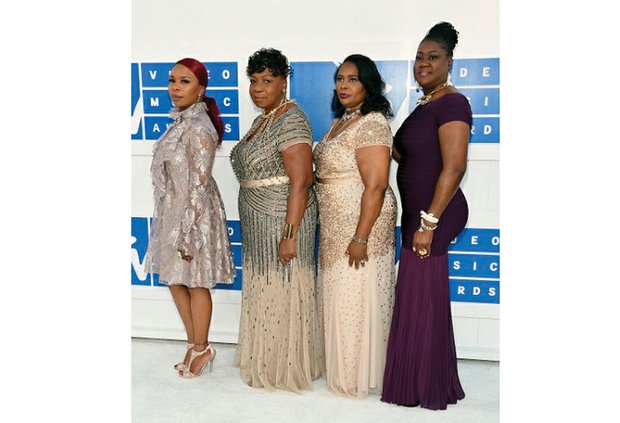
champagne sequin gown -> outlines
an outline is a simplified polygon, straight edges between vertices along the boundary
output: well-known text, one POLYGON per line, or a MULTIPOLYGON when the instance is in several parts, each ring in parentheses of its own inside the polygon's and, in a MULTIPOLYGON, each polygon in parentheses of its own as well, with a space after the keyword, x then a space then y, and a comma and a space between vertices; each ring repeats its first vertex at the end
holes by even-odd
POLYGON ((250 386, 295 391, 312 388, 312 381, 321 376, 322 362, 322 346, 320 342, 315 291, 315 260, 314 256, 317 215, 317 205, 314 190, 310 189, 308 202, 297 235, 297 257, 287 266, 281 265, 278 259, 278 248, 286 215, 290 184, 281 180, 287 178, 281 152, 294 145, 301 143, 312 145, 313 141, 308 119, 302 110, 295 104, 273 122, 267 132, 263 116, 257 117, 248 133, 231 151, 231 162, 235 173, 241 184, 238 199, 242 236, 242 303, 238 345, 233 365, 240 368, 242 379, 250 386), (253 181, 254 187, 244 187, 244 181, 253 181), (259 128, 257 135, 247 137, 259 128))
POLYGON ((318 143, 313 152, 317 178, 340 179, 339 183, 317 183, 316 188, 319 205, 319 263, 317 284, 319 291, 319 315, 323 324, 324 336, 327 386, 331 391, 345 396, 361 398, 381 390, 391 315, 395 280, 394 262, 397 203, 393 192, 388 186, 380 214, 375 222, 369 237, 367 252, 369 259, 363 268, 350 267, 345 252, 355 232, 360 215, 361 199, 364 188, 355 157, 357 150, 371 145, 383 145, 391 149, 392 136, 387 120, 379 112, 371 112, 331 139, 327 140, 327 135, 318 143))
POLYGON ((174 109, 170 114, 174 121, 155 144, 151 169, 155 207, 144 268, 150 273, 158 273, 160 282, 170 285, 184 285, 191 288, 211 288, 217 283, 231 284, 235 276, 235 271, 223 204, 217 184, 211 174, 218 140, 217 133, 207 113, 207 105, 203 102, 199 102, 182 111, 174 109), (189 263, 180 257, 179 249, 192 256, 193 260, 189 263))

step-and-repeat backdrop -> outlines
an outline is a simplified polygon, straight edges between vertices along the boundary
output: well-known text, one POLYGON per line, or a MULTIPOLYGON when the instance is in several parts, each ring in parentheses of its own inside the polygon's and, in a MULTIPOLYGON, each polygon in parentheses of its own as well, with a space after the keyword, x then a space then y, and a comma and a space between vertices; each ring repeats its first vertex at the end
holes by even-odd
MULTIPOLYGON (((498 360, 499 356, 500 239, 498 220, 498 178, 500 130, 500 62, 497 49, 485 47, 477 57, 459 58, 460 50, 477 51, 471 45, 463 50, 465 28, 479 23, 480 15, 472 11, 469 24, 462 16, 452 21, 461 32, 461 44, 457 47, 451 75, 453 83, 469 99, 474 117, 471 132, 468 170, 462 186, 470 205, 470 219, 467 227, 452 243, 449 250, 450 285, 457 344, 460 357, 498 360)), ((236 342, 242 273, 241 233, 236 206, 238 187, 228 161, 228 152, 244 133, 257 113, 248 95, 245 71, 247 56, 260 47, 271 46, 282 49, 291 61, 293 71, 289 83, 289 96, 297 101, 309 117, 316 142, 327 131, 332 119, 330 108, 333 89, 333 78, 338 62, 333 60, 295 60, 296 56, 304 56, 290 48, 286 49, 273 42, 264 44, 248 40, 245 50, 236 45, 234 50, 242 50, 238 57, 204 62, 209 70, 209 83, 207 94, 218 102, 224 123, 224 142, 216 158, 214 173, 225 203, 237 274, 234 284, 217 286, 213 292, 214 312, 211 334, 212 341, 236 342)), ((209 59, 203 52, 176 54, 173 48, 162 46, 166 53, 154 54, 153 60, 137 60, 131 63, 131 109, 133 160, 133 212, 131 228, 131 281, 133 297, 133 336, 178 339, 184 339, 184 332, 168 290, 158 281, 158 275, 145 273, 143 264, 148 242, 152 210, 151 188, 149 168, 153 143, 160 137, 172 121, 168 115, 172 105, 167 93, 168 74, 175 61, 186 56, 209 59), (154 60, 163 55, 170 60, 154 60)), ((424 26, 418 29, 407 57, 374 60, 386 83, 386 93, 395 115, 391 122, 393 133, 414 108, 421 93, 412 76, 413 55, 418 42, 428 28, 439 20, 450 20, 450 16, 426 19, 424 26)), ((153 17, 147 2, 137 1, 134 22, 153 17)), ((488 5, 491 18, 497 20, 495 2, 480 1, 488 5)), ((395 172, 397 164, 393 162, 391 172, 392 186, 396 193, 395 172)), ((349 52, 366 54, 373 58, 373 53, 358 48, 349 52)), ((397 247, 400 247, 400 227, 396 228, 397 247)), ((490 36, 499 37, 497 31, 490 36)), ((396 253, 395 264, 400 259, 396 253)), ((302 44, 297 50, 305 50, 302 44)))

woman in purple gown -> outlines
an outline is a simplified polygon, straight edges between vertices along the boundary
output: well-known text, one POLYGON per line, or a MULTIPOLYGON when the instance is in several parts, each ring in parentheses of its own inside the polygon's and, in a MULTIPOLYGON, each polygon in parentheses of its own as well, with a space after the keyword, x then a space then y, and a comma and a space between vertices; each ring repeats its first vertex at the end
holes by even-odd
POLYGON ((402 245, 395 297, 395 303, 389 338, 381 401, 407 406, 419 406, 430 409, 446 409, 447 404, 454 404, 465 396, 458 377, 456 353, 451 315, 447 249, 449 244, 464 228, 468 217, 468 204, 459 186, 465 172, 472 114, 468 100, 450 83, 449 76, 454 48, 458 40, 458 33, 450 23, 442 22, 432 27, 419 45, 413 69, 414 76, 424 93, 415 109, 403 123, 395 135, 393 155, 398 164, 397 181, 402 203, 402 245))

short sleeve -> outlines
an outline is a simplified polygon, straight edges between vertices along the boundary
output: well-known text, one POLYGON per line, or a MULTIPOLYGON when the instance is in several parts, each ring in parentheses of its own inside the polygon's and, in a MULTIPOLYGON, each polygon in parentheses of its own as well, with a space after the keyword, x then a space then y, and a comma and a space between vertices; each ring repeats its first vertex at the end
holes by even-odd
POLYGON ((313 142, 312 130, 306 117, 301 111, 294 111, 288 116, 279 128, 278 139, 278 151, 283 151, 294 145, 303 143, 312 146, 313 142))
POLYGON ((384 145, 390 148, 392 147, 393 137, 389 126, 384 117, 381 115, 382 120, 370 118, 370 117, 365 121, 361 123, 358 134, 355 138, 355 144, 354 148, 357 149, 374 145, 384 145))
POLYGON ((462 121, 466 123, 470 126, 472 125, 472 113, 470 103, 464 95, 459 93, 455 94, 451 94, 443 97, 444 102, 441 104, 441 108, 437 117, 439 126, 452 121, 462 121))

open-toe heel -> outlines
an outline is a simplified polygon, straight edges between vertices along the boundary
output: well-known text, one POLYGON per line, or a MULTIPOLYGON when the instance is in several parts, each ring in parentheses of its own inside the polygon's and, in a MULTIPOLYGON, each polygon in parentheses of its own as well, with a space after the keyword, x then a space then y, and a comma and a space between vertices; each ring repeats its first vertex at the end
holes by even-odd
POLYGON ((182 371, 183 369, 189 367, 187 366, 189 365, 185 364, 185 360, 187 357, 187 351, 188 351, 193 348, 194 348, 195 344, 193 343, 187 343, 186 348, 186 354, 184 360, 184 361, 177 363, 174 365, 174 369, 178 371, 182 371))
POLYGON ((211 373, 213 369, 213 365, 215 360, 216 354, 216 350, 209 344, 206 348, 212 352, 211 358, 209 361, 209 372, 211 373))
MULTIPOLYGON (((212 372, 213 364, 216 355, 216 351, 209 343, 204 350, 198 352, 194 350, 191 351, 191 357, 188 365, 184 368, 179 371, 179 376, 186 378, 191 378, 195 377, 200 376, 207 365, 209 365, 209 371, 212 372), (195 374, 190 371, 193 360, 197 357, 201 356, 205 354, 210 351, 211 352, 211 356, 209 360, 205 361, 195 374)), ((196 344, 196 346, 205 345, 203 344, 196 344)))

